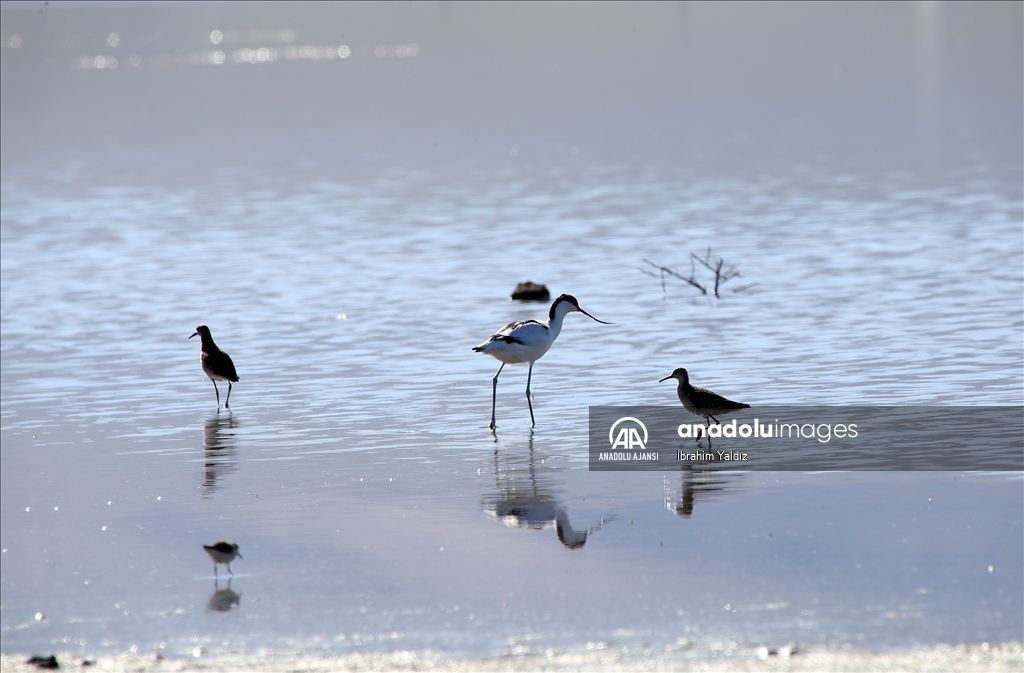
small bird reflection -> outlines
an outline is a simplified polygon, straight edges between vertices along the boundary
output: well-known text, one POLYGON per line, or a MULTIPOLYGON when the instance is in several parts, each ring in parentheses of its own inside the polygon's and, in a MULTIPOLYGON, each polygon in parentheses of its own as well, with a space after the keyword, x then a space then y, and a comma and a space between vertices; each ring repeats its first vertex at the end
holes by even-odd
POLYGON ((219 580, 215 578, 215 584, 214 591, 208 599, 206 607, 208 611, 219 612, 227 612, 239 606, 240 605, 241 593, 234 592, 231 588, 231 581, 230 577, 227 582, 227 586, 223 589, 219 588, 219 580))
POLYGON ((528 444, 528 455, 525 467, 520 456, 501 461, 499 449, 495 449, 495 474, 497 495, 482 501, 482 507, 485 512, 503 521, 507 526, 540 530, 554 525, 558 540, 569 549, 578 549, 583 547, 589 536, 614 519, 614 515, 602 519, 596 524, 585 529, 573 529, 566 507, 552 492, 554 488, 550 478, 551 468, 537 462, 534 453, 532 432, 528 444))
POLYGON ((678 494, 666 484, 665 506, 683 518, 690 518, 697 501, 712 501, 721 493, 729 489, 730 485, 735 483, 744 476, 733 472, 695 469, 687 466, 682 470, 681 485, 678 494))
POLYGON ((204 438, 203 442, 204 452, 202 493, 204 498, 211 496, 217 488, 218 480, 225 475, 235 471, 237 467, 237 461, 235 456, 234 437, 233 431, 238 425, 230 413, 222 417, 219 413, 206 421, 204 425, 204 438))

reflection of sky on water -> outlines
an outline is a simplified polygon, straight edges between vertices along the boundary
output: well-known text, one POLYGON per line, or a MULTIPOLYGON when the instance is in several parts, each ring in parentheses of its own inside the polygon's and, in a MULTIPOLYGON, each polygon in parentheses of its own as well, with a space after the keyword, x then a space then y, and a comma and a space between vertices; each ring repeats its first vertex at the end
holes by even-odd
POLYGON ((664 162, 737 177, 777 175, 801 166, 811 174, 968 171, 1003 170, 1018 164, 1020 127, 1011 111, 1020 106, 1019 36, 1010 29, 1021 11, 1013 4, 962 5, 925 2, 866 8, 731 7, 708 3, 660 4, 638 10, 627 5, 542 7, 502 5, 487 9, 443 3, 400 4, 379 10, 351 2, 324 7, 247 6, 187 12, 168 6, 79 10, 52 5, 43 13, 5 8, 4 46, 6 160, 64 166, 79 162, 85 177, 105 183, 113 168, 133 181, 149 173, 176 184, 241 171, 252 181, 368 177, 388 168, 408 178, 410 157, 423 165, 504 163, 507 169, 531 175, 560 158, 568 170, 597 162, 638 168, 664 162), (20 118, 49 132, 35 141, 16 131, 20 118), (45 65, 42 77, 33 77, 33 64, 45 65), (88 139, 77 132, 83 122, 89 126, 88 139), (89 152, 74 151, 84 140, 89 152))
POLYGON ((916 642, 1003 641, 1021 631, 1022 504, 1019 474, 598 474, 585 470, 588 405, 678 404, 661 376, 684 365, 705 385, 751 404, 1021 404, 1021 5, 567 5, 401 4, 140 6, 75 9, 51 2, 49 11, 3 8, 0 271, 4 652, 77 646, 193 652, 195 640, 357 649, 430 648, 481 655, 527 647, 670 647, 679 640, 852 643, 900 649, 916 642), (569 319, 555 346, 533 369, 535 434, 522 398, 526 367, 506 368, 498 392, 499 442, 486 429, 493 361, 469 351, 500 324, 544 315, 547 307, 504 300, 527 277, 578 297, 589 312, 617 324, 597 332, 569 319), (639 272, 643 258, 682 269, 707 247, 739 267, 748 290, 716 300, 639 272), (240 370, 230 413, 216 414, 188 331, 209 323, 240 370), (201 543, 222 538, 242 544, 246 575, 213 586, 201 543))

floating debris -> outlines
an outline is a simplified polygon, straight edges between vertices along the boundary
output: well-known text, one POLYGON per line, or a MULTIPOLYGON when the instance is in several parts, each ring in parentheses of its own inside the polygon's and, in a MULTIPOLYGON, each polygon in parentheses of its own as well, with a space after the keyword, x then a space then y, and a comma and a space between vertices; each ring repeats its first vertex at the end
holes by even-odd
POLYGON ((47 657, 33 656, 25 662, 30 665, 33 665, 41 669, 59 669, 59 664, 55 655, 51 655, 47 657))
POLYGON ((783 658, 788 658, 802 652, 796 644, 790 644, 779 648, 768 648, 763 646, 758 648, 757 653, 759 659, 766 660, 770 657, 777 656, 783 658))
POLYGON ((533 283, 531 280, 518 284, 510 296, 510 300, 531 301, 540 301, 547 302, 550 298, 550 293, 546 285, 533 283))

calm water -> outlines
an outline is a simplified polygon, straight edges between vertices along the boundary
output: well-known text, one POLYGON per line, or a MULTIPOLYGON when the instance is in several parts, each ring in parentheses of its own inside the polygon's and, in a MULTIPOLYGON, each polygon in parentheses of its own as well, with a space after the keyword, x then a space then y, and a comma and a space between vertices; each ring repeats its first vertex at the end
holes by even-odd
POLYGON ((511 9, 436 5, 287 12, 280 6, 145 9, 4 7, 0 352, 2 356, 2 648, 6 653, 54 649, 191 651, 196 647, 284 645, 341 650, 435 648, 466 656, 609 647, 645 655, 721 643, 854 643, 877 649, 1024 638, 1024 491, 1020 473, 622 474, 587 471, 588 406, 675 404, 674 385, 656 381, 685 365, 696 383, 751 404, 920 404, 974 406, 1024 403, 1024 237, 1022 233, 1020 55, 1020 6, 896 6, 886 15, 845 8, 778 9, 779 29, 805 38, 789 51, 741 44, 757 17, 717 14, 707 5, 591 8, 597 27, 568 39, 577 8, 552 9, 550 34, 533 27, 531 15, 508 28, 528 49, 500 29, 511 9), (507 321, 546 314, 547 305, 506 301, 515 283, 529 279, 570 294, 607 326, 571 314, 554 348, 534 367, 534 431, 524 401, 526 367, 506 368, 499 382, 496 435, 487 430, 494 360, 469 350, 507 321), (709 249, 742 271, 717 299, 640 272, 645 258, 690 274, 690 253, 709 249), (218 411, 191 332, 205 323, 239 369, 230 411, 218 411), (200 544, 230 538, 242 546, 233 581, 216 580, 200 544), (317 48, 351 43, 352 57, 321 62, 284 56, 304 39, 317 48), (236 40, 221 65, 190 64, 188 53, 209 53, 213 28, 236 40), (232 60, 236 51, 267 43, 279 60, 256 65, 232 60), (416 44, 416 56, 372 55, 372 45, 416 44), (875 39, 887 63, 859 51, 850 33, 875 39), (614 59, 598 48, 623 20, 641 34, 609 38, 614 59), (80 66, 101 54, 120 54, 116 69, 80 66), (811 28, 851 41, 824 45, 811 28))

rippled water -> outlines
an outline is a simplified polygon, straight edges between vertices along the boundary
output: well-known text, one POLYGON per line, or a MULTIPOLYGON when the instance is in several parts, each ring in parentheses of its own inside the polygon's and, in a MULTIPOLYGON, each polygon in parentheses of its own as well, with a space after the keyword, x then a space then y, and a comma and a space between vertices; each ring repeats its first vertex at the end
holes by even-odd
POLYGON ((589 160, 557 148, 546 155, 511 154, 490 162, 446 163, 405 155, 386 169, 341 179, 326 171, 254 179, 248 169, 193 180, 187 161, 99 178, 72 162, 53 169, 4 159, 1 230, 3 650, 13 652, 52 647, 159 648, 185 654, 198 643, 347 648, 436 648, 467 655, 622 646, 637 654, 722 641, 859 643, 897 649, 916 643, 1019 640, 1024 629, 1024 498, 1020 473, 596 474, 586 470, 588 406, 676 404, 674 386, 657 380, 684 365, 696 383, 754 405, 846 404, 1021 405, 1024 331, 1020 167, 977 160, 944 173, 810 169, 798 162, 776 172, 701 170, 658 159, 589 160), (528 278, 572 295, 606 326, 571 313, 554 348, 535 366, 532 386, 537 425, 531 432, 524 394, 526 367, 505 368, 498 387, 496 435, 487 429, 494 360, 469 350, 508 321, 545 315, 548 305, 506 301, 515 284, 528 278), (690 254, 709 250, 741 270, 716 300, 673 278, 651 278, 645 259, 690 274, 690 254), (239 369, 230 411, 218 411, 191 332, 205 323, 239 369), (232 581, 216 580, 200 545, 221 538, 240 542, 232 581))
POLYGON ((538 192, 504 185, 419 200, 391 180, 354 189, 321 184, 303 194, 172 195, 156 191, 110 190, 67 201, 11 186, 4 191, 4 590, 7 627, 47 614, 46 622, 5 634, 5 647, 24 647, 58 637, 147 646, 220 633, 247 642, 318 638, 346 647, 359 634, 399 633, 402 647, 434 646, 488 654, 515 638, 562 646, 632 637, 670 642, 691 632, 713 638, 826 640, 857 637, 896 646, 916 639, 961 640, 1012 638, 1020 615, 1020 480, 997 476, 915 475, 734 476, 704 488, 676 475, 600 475, 586 471, 587 405, 629 402, 672 404, 675 387, 656 381, 679 364, 722 392, 749 401, 988 404, 1018 401, 1020 315, 1012 316, 1019 286, 1017 203, 936 189, 867 202, 802 197, 796 190, 723 184, 631 183, 623 176, 619 185, 538 192), (571 315, 554 349, 537 365, 533 385, 538 426, 531 437, 522 393, 525 370, 507 369, 499 383, 497 439, 486 428, 493 361, 469 350, 505 321, 544 313, 546 306, 511 303, 503 298, 520 276, 543 279, 613 326, 571 315), (637 269, 642 256, 683 266, 688 251, 718 240, 753 286, 717 301, 669 280, 667 290, 637 269), (241 605, 230 627, 213 621, 204 607, 213 582, 199 544, 223 537, 239 540, 246 560, 234 562, 241 605), (240 371, 231 412, 217 412, 190 333, 207 322, 240 371), (597 526, 584 547, 569 552, 551 529, 562 513, 564 539, 597 526), (673 515, 689 497, 692 517, 673 515), (978 220, 989 222, 984 237, 972 233, 978 220))

